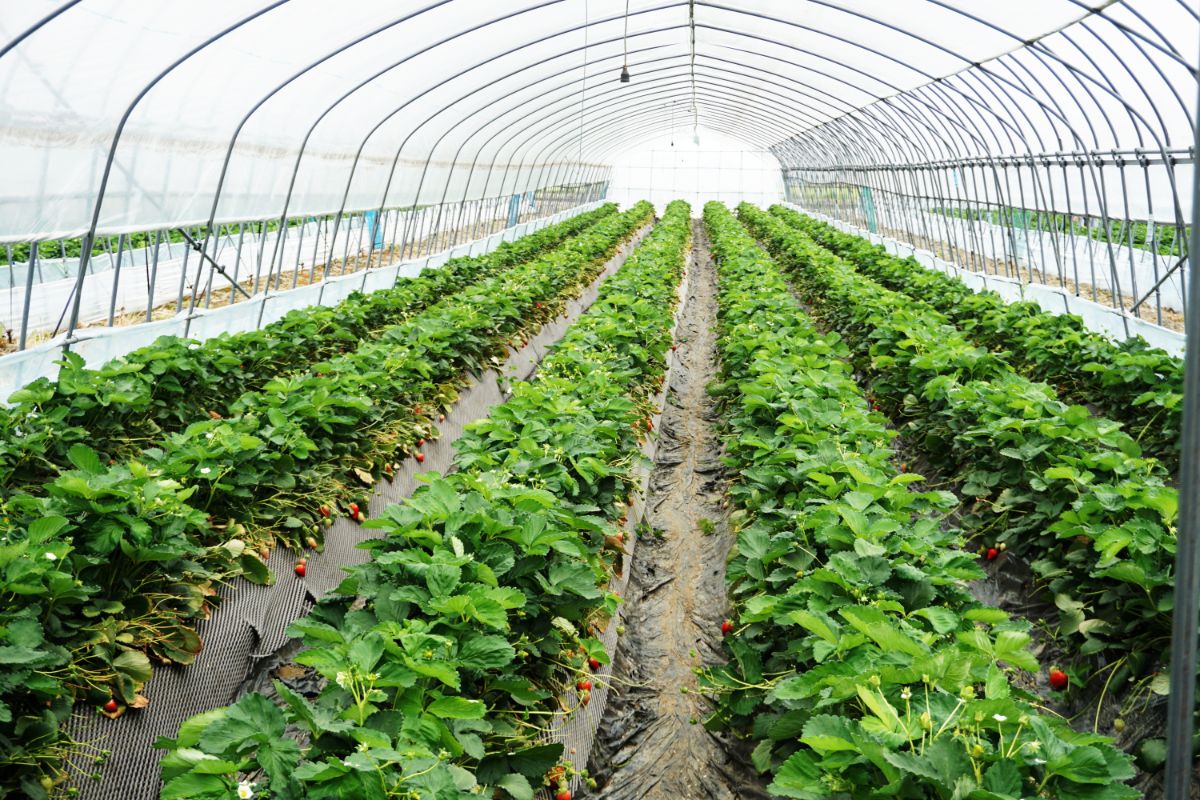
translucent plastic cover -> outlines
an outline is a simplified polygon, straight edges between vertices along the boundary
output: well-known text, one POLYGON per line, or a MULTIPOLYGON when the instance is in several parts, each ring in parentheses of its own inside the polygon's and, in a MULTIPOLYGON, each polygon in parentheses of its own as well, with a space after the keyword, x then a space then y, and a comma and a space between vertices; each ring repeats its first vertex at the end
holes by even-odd
POLYGON ((366 209, 502 195, 569 181, 638 142, 661 136, 683 116, 775 154, 784 165, 921 161, 986 153, 1022 154, 1044 150, 1184 146, 1195 95, 1196 11, 1183 0, 1003 0, 764 0, 737 3, 714 0, 386 0, 207 0, 203 3, 133 0, 0 0, 0 239, 77 235, 92 227, 111 233, 162 226, 366 209), (626 65, 631 81, 617 80, 626 65))

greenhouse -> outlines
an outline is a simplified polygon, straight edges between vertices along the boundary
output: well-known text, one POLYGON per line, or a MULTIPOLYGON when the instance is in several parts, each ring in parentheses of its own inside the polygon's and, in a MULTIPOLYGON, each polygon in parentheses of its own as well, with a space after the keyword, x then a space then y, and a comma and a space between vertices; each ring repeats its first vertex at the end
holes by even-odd
POLYGON ((0 598, 0 798, 115 800, 545 799, 1102 800, 1200 798, 1200 330, 1192 253, 1200 249, 1200 7, 1191 0, 115 0, 0 0, 0 598))

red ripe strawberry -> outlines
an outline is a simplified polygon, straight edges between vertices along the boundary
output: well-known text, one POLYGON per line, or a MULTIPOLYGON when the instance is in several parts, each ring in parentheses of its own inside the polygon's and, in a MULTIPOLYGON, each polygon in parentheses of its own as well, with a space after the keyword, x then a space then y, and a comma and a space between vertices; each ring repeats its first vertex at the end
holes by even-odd
POLYGON ((351 502, 348 507, 351 516, 355 518, 358 514, 360 509, 357 503, 351 502))
POLYGON ((590 691, 584 691, 580 693, 580 700, 583 706, 587 706, 590 701, 590 691))
POLYGON ((722 622, 721 627, 721 631, 723 635, 726 635, 733 631, 734 626, 731 620, 727 619, 722 622))
POLYGON ((422 407, 419 403, 418 405, 414 406, 413 413, 416 415, 421 415, 422 411, 422 407))
POLYGON ((588 663, 592 671, 598 671, 601 666, 600 662, 594 658, 589 658, 588 663))
POLYGON ((653 422, 651 417, 647 417, 645 421, 647 431, 653 429, 653 422))
POLYGON ((423 463, 425 459, 425 455, 421 452, 417 452, 415 455, 415 459, 416 459, 418 463, 423 463))
POLYGON ((990 561, 998 557, 999 551, 994 547, 989 547, 986 552, 985 558, 990 561))
POLYGON ((319 512, 322 517, 327 518, 330 516, 330 510, 327 505, 323 505, 319 507, 319 512))
POLYGON ((1049 683, 1052 688, 1057 691, 1065 690, 1068 686, 1069 682, 1069 676, 1059 668, 1052 668, 1049 673, 1049 683))
POLYGON ((572 795, 569 790, 563 789, 565 790, 558 791, 555 795, 555 800, 572 800, 572 795))
POLYGON ((675 352, 677 349, 677 345, 674 345, 674 343, 671 347, 672 352, 675 352))
POLYGON ((111 697, 103 706, 104 711, 108 713, 115 713, 120 708, 116 700, 111 697))
POLYGON ((590 680, 581 680, 576 683, 576 688, 581 691, 590 691, 592 688, 592 684, 590 680))
POLYGON ((306 574, 306 563, 297 563, 294 568, 294 571, 297 576, 303 578, 306 574))
POLYGON ((417 442, 417 446, 419 447, 423 447, 427 441, 423 438, 419 438, 417 442))

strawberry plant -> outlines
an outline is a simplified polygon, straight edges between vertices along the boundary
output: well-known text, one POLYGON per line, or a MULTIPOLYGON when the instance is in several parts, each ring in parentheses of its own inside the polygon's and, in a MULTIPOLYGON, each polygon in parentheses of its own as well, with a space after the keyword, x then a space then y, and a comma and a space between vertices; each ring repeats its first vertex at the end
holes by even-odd
POLYGON ((1138 336, 1117 344, 1087 328, 1078 316, 1049 313, 1033 302, 1006 303, 995 291, 975 292, 958 279, 925 268, 913 258, 898 259, 879 246, 781 206, 773 206, 770 212, 884 285, 925 302, 943 313, 976 344, 992 350, 1006 350, 1011 364, 1026 375, 1055 386, 1063 397, 1079 404, 1094 404, 1108 417, 1125 423, 1144 449, 1171 467, 1177 464, 1183 393, 1183 360, 1151 346, 1138 336))
POLYGON ((791 271, 800 289, 825 322, 844 336, 857 368, 870 380, 877 399, 907 435, 958 482, 960 493, 970 502, 964 522, 974 531, 1028 559, 1060 611, 1060 630, 1083 657, 1106 650, 1118 662, 1111 684, 1115 688, 1152 670, 1169 637, 1177 495, 1159 461, 1142 457, 1140 447, 1116 422, 1091 415, 1085 407, 1063 405, 1051 387, 1016 376, 1002 356, 972 345, 939 312, 853 272, 847 263, 817 245, 803 233, 750 206, 740 208, 741 217, 791 271))
POLYGON ((415 278, 400 279, 395 287, 366 295, 356 294, 334 307, 316 306, 293 311, 261 330, 218 336, 202 344, 177 337, 162 337, 149 346, 90 370, 78 355, 67 355, 56 380, 40 379, 12 395, 12 407, 0 411, 0 488, 33 490, 53 478, 59 468, 69 468, 68 450, 75 443, 87 443, 107 459, 133 457, 166 434, 180 431, 201 418, 227 416, 229 402, 276 379, 351 350, 389 328, 453 294, 543 254, 617 213, 614 205, 609 204, 498 247, 486 256, 454 259, 415 278))
MULTIPOLYGON (((357 495, 345 476, 348 463, 386 464, 432 425, 415 411, 423 401, 430 409, 450 401, 466 374, 493 362, 511 332, 542 324, 599 271, 610 253, 652 214, 648 203, 604 220, 559 250, 483 282, 480 289, 449 297, 357 349, 320 364, 313 374, 279 378, 230 402, 230 415, 196 422, 138 460, 115 462, 82 445, 71 446, 66 456, 75 467, 45 486, 45 496, 16 492, 3 503, 4 537, 18 544, 0 583, 0 636, 11 618, 37 618, 55 665, 61 664, 61 646, 72 654, 47 680, 26 683, 4 675, 0 698, 12 711, 10 720, 0 720, 0 764, 22 762, 34 773, 44 765, 26 754, 17 732, 30 729, 30 720, 59 699, 118 691, 129 704, 143 704, 137 690, 151 675, 151 656, 164 663, 189 663, 201 646, 191 621, 207 613, 218 581, 238 573, 262 583, 271 579, 258 551, 267 539, 279 536, 299 551, 312 536, 322 505, 357 495), (32 571, 20 561, 30 547, 34 555, 54 562, 55 570, 32 571), (535 299, 543 308, 532 314, 535 299)), ((57 759, 56 738, 45 759, 57 759)), ((367 477, 376 480, 383 471, 377 466, 367 477)))
POLYGON ((727 571, 738 624, 724 639, 731 661, 703 672, 702 684, 718 701, 708 727, 729 728, 758 742, 751 759, 760 770, 772 774, 771 794, 799 798, 869 798, 886 786, 890 797, 1019 797, 1126 798, 1137 794, 1121 782, 1133 776, 1131 762, 1104 737, 1074 732, 1064 721, 1038 711, 1035 699, 1011 680, 1016 671, 1037 669, 1026 626, 974 600, 965 583, 982 575, 976 561, 961 550, 962 537, 940 519, 954 501, 947 493, 910 491, 919 476, 895 470, 890 432, 855 383, 846 345, 836 336, 821 336, 807 319, 779 271, 719 203, 705 207, 705 219, 718 263, 721 381, 715 388, 727 420, 726 457, 738 476, 731 490, 738 541, 727 571))
POLYGON ((580 680, 586 663, 608 661, 590 630, 611 615, 617 599, 603 590, 611 570, 603 543, 624 510, 622 488, 630 486, 638 439, 628 423, 645 415, 647 397, 662 374, 690 222, 686 205, 678 202, 620 270, 605 282, 598 300, 547 357, 534 382, 516 384, 511 400, 496 411, 508 424, 480 421, 462 439, 454 473, 435 479, 370 523, 387 534, 369 543, 372 561, 353 570, 337 592, 291 628, 307 647, 298 658, 328 680, 315 701, 278 686, 283 709, 258 694, 187 721, 175 739, 159 741, 169 751, 163 761, 164 797, 224 797, 258 770, 272 794, 289 797, 457 797, 472 791, 495 797, 533 798, 534 787, 561 766, 562 746, 538 740, 559 691, 580 680), (289 727, 305 732, 303 743, 286 735, 289 727), (533 453, 541 453, 541 465, 526 465, 533 453))

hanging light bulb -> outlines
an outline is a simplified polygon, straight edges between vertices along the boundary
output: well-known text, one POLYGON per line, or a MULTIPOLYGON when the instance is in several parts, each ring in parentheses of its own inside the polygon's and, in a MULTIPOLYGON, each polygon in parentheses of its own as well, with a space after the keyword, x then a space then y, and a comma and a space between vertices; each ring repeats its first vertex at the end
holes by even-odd
POLYGON ((631 77, 627 66, 623 65, 620 75, 620 83, 630 83, 631 77))

